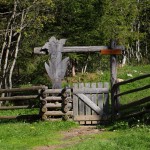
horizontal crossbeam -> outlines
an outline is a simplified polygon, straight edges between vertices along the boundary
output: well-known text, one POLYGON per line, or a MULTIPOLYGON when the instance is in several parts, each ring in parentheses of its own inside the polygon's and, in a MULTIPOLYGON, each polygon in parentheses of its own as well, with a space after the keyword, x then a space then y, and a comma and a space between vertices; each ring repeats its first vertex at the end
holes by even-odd
MULTIPOLYGON (((75 53, 90 52, 97 52, 101 51, 101 52, 106 50, 107 48, 108 50, 108 46, 71 46, 69 47, 64 47, 63 51, 62 52, 66 53, 77 52, 75 53)), ((42 51, 42 47, 35 47, 34 50, 34 54, 48 54, 47 50, 43 49, 42 51)), ((124 50, 124 47, 122 46, 116 46, 116 49, 119 49, 124 50)))

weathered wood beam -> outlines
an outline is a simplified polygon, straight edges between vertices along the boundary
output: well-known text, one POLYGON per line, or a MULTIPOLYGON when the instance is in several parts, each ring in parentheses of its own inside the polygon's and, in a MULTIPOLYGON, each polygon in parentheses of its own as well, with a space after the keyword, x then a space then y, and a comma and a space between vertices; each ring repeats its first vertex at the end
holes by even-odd
POLYGON ((48 96, 43 100, 50 101, 62 101, 62 98, 58 96, 48 96))
POLYGON ((60 116, 67 115, 72 116, 73 115, 73 111, 69 111, 66 113, 61 112, 63 111, 48 111, 44 113, 44 115, 51 116, 60 116))
POLYGON ((140 76, 139 76, 131 79, 120 82, 114 84, 113 88, 117 87, 121 85, 122 85, 133 82, 139 80, 150 77, 150 74, 145 74, 140 76))
POLYGON ((126 109, 140 105, 150 101, 150 96, 143 98, 137 101, 132 102, 127 104, 122 105, 117 108, 119 111, 122 110, 126 109))
MULTIPOLYGON (((64 47, 63 51, 62 52, 66 53, 77 52, 75 53, 82 52, 98 52, 109 48, 106 46, 71 46, 73 47, 69 46, 71 47, 64 47)), ((34 48, 34 54, 47 54, 47 51, 46 50, 42 50, 42 47, 38 47, 34 48)))
POLYGON ((14 92, 18 92, 31 91, 37 91, 37 90, 45 88, 45 86, 32 86, 34 87, 23 88, 19 88, 5 89, 0 89, 0 93, 7 93, 12 92, 10 93, 14 92))
POLYGON ((121 119, 125 119, 138 116, 148 113, 150 113, 150 110, 144 110, 140 111, 134 112, 132 113, 127 115, 121 114, 117 119, 116 117, 117 120, 121 119))
POLYGON ((25 106, 2 106, 1 105, 0 110, 7 110, 20 109, 27 109, 36 108, 38 107, 34 107, 33 105, 33 107, 29 105, 25 106))
POLYGON ((131 90, 117 94, 114 96, 115 98, 121 96, 135 92, 141 91, 146 89, 150 88, 150 85, 147 85, 145 86, 131 90))
MULTIPOLYGON (((99 94, 105 93, 109 93, 109 89, 107 88, 93 88, 95 89, 89 88, 83 88, 79 89, 73 89, 73 93, 76 94, 80 93, 78 94, 82 93, 89 94, 94 94, 101 93, 99 94)), ((64 89, 48 89, 46 90, 42 93, 47 94, 55 94, 53 93, 57 94, 62 93, 60 92, 64 89)), ((69 89, 67 90, 66 91, 66 92, 70 92, 70 89, 69 89)))
POLYGON ((102 112, 100 108, 86 96, 83 94, 76 94, 77 98, 78 97, 87 105, 94 111, 98 114, 102 114, 102 112))
POLYGON ((31 114, 33 115, 24 115, 10 116, 0 116, 0 119, 28 119, 33 120, 40 119, 40 116, 36 114, 31 114))
POLYGON ((75 116, 74 119, 76 121, 94 121, 107 120, 108 118, 109 117, 104 117, 100 115, 82 115, 78 116, 75 116))
POLYGON ((35 99, 39 96, 35 95, 32 95, 28 96, 19 96, 5 97, 0 97, 0 101, 7 101, 20 100, 20 101, 23 100, 35 99))

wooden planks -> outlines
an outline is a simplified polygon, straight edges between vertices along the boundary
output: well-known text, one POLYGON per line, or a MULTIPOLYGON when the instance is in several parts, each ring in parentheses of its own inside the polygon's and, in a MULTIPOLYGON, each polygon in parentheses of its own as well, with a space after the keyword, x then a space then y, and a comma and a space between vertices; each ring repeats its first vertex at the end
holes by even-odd
MULTIPOLYGON (((81 100, 79 96, 79 106, 78 104, 79 110, 79 115, 84 115, 85 113, 85 103, 82 101, 81 100)), ((84 87, 84 83, 79 83, 79 89, 82 89, 84 87)), ((85 124, 85 122, 83 121, 81 121, 80 124, 85 124)))
POLYGON ((73 86, 73 95, 74 93, 73 100, 73 112, 74 120, 79 122, 81 124, 96 124, 104 117, 103 114, 108 112, 109 104, 109 83, 84 83, 75 83, 73 86), (87 92, 81 94, 79 93, 75 93, 78 91, 87 91, 84 89, 88 89, 89 93, 85 93, 87 92), (94 91, 95 89, 99 89, 99 93, 94 91), (100 91, 101 88, 101 90, 105 89, 105 92, 100 91), (94 116, 94 118, 91 117, 94 116), (93 90, 93 94, 92 92, 93 90), (107 112, 104 112, 105 111, 107 112), (96 116, 98 117, 95 117, 96 116))

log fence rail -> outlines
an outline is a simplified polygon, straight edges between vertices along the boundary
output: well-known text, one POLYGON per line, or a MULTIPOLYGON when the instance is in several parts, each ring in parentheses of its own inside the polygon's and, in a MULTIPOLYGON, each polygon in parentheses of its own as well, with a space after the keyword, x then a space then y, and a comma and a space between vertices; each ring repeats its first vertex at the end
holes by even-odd
MULTIPOLYGON (((138 88, 126 91, 121 93, 119 92, 120 90, 120 86, 140 80, 150 77, 150 74, 144 74, 146 75, 142 75, 125 81, 119 82, 114 84, 111 90, 112 97, 111 97, 113 102, 112 105, 112 110, 113 114, 112 115, 117 117, 118 118, 122 118, 122 117, 124 118, 125 117, 122 112, 122 115, 121 112, 125 110, 134 109, 136 107, 144 104, 150 102, 150 96, 147 96, 141 99, 134 101, 131 102, 127 104, 120 104, 119 98, 121 97, 119 96, 124 96, 128 94, 134 93, 135 92, 139 92, 150 88, 150 84, 146 85, 142 87, 138 87, 138 88), (120 116, 117 116, 118 115, 120 116)), ((150 110, 145 109, 147 110, 145 110, 137 112, 132 112, 132 114, 130 114, 129 111, 126 115, 126 117, 142 114, 140 113, 146 113, 150 111, 150 110)))

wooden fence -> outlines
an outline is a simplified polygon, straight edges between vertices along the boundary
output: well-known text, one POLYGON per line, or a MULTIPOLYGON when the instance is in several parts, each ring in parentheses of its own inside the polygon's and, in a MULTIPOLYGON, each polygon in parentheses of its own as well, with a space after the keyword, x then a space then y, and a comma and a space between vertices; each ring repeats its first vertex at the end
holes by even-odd
MULTIPOLYGON (((2 102, 2 105, 0 107, 0 111, 5 110, 23 109, 28 109, 39 108, 39 102, 40 101, 36 102, 39 98, 39 90, 45 89, 45 86, 32 86, 34 87, 24 88, 20 88, 4 89, 0 89, 0 93, 2 94, 3 93, 10 95, 11 96, 4 97, 0 97, 0 102, 2 102), (30 94, 33 93, 32 95, 30 94), (6 104, 7 102, 7 106, 6 104)), ((26 114, 22 115, 17 115, 15 116, 10 114, 9 116, 0 116, 0 119, 38 119, 40 118, 39 114, 35 114, 27 115, 26 114)))
POLYGON ((115 117, 119 118, 123 118, 130 117, 138 115, 145 113, 150 112, 149 108, 144 108, 144 110, 140 111, 142 110, 138 111, 137 109, 133 109, 136 107, 144 104, 150 102, 150 96, 145 97, 141 99, 131 102, 127 104, 122 105, 120 102, 120 96, 122 96, 136 92, 142 91, 150 88, 150 83, 147 83, 149 84, 142 87, 139 87, 135 89, 129 90, 121 93, 119 92, 120 86, 125 85, 129 83, 150 77, 150 74, 146 74, 132 79, 131 79, 121 82, 114 84, 111 91, 112 97, 111 96, 112 106, 112 115, 115 117), (125 111, 126 113, 123 112, 125 111))
POLYGON ((66 120, 67 119, 73 115, 72 106, 71 89, 50 89, 46 88, 42 91, 41 92, 41 98, 40 96, 41 104, 41 110, 40 115, 41 115, 43 120, 53 120, 57 119, 62 118, 66 120))
POLYGON ((91 83, 93 84, 87 83, 77 83, 73 85, 73 88, 69 89, 63 88, 65 89, 46 89, 42 91, 41 92, 41 98, 40 98, 42 106, 41 109, 41 113, 42 119, 47 120, 54 120, 60 118, 67 119, 71 118, 76 121, 77 121, 81 124, 97 124, 100 120, 104 120, 108 119, 108 115, 110 111, 109 108, 109 88, 109 83, 105 82, 107 83, 91 83))

